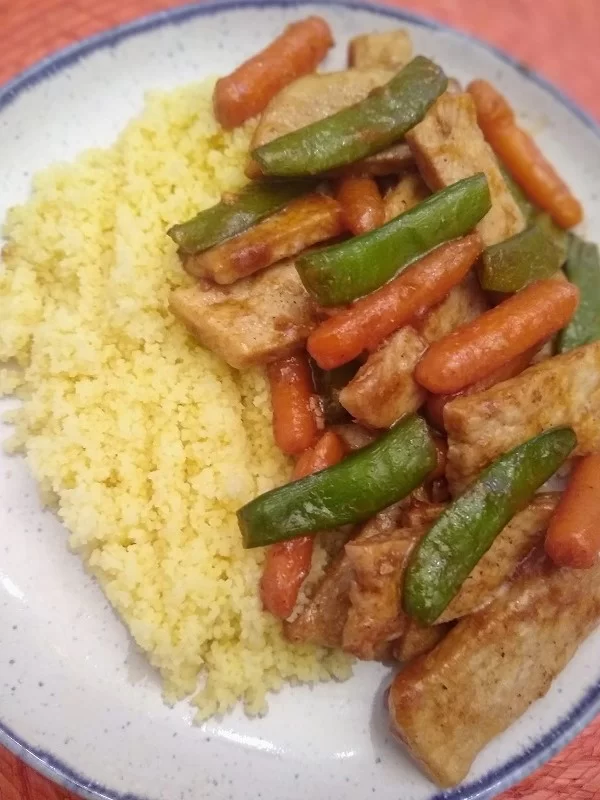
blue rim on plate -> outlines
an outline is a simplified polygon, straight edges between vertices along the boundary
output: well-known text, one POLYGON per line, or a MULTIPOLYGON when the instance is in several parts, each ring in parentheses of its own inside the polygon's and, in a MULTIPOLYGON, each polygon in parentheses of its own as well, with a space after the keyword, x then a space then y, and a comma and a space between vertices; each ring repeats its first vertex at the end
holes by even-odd
MULTIPOLYGON (((123 40, 167 25, 183 23, 192 18, 249 7, 290 7, 308 4, 341 7, 374 13, 437 31, 449 32, 486 49, 551 95, 600 138, 600 127, 594 119, 551 83, 503 51, 475 37, 425 17, 391 7, 386 7, 363 0, 210 0, 152 14, 113 28, 83 40, 43 59, 0 88, 0 112, 21 94, 37 84, 79 61, 97 50, 114 46, 123 40)), ((566 746, 600 711, 600 681, 586 693, 580 702, 547 733, 520 754, 481 778, 455 789, 435 794, 430 800, 485 800, 516 784, 566 746)), ((0 720, 0 743, 31 767, 59 785, 89 800, 145 800, 132 794, 122 794, 93 782, 78 773, 46 751, 37 749, 23 741, 0 720)))

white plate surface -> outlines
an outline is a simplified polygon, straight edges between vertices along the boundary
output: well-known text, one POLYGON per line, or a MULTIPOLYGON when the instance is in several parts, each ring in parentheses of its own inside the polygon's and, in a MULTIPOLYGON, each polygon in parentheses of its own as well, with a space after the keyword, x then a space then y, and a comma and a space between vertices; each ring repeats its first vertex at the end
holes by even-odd
MULTIPOLYGON (((0 739, 39 769, 89 797, 142 798, 149 800, 277 798, 291 800, 376 797, 380 800, 425 800, 437 792, 388 736, 382 696, 390 675, 382 666, 361 664, 350 683, 286 690, 271 698, 268 717, 250 721, 240 712, 198 728, 191 725, 192 711, 184 704, 172 710, 162 704, 158 679, 134 647, 97 586, 66 548, 66 532, 52 514, 41 510, 33 480, 21 459, 0 455, 0 739)), ((326 66, 342 66, 347 38, 363 31, 398 26, 397 12, 356 5, 207 5, 169 13, 98 38, 36 68, 0 95, 0 219, 8 207, 27 198, 32 174, 58 160, 70 160, 85 147, 109 145, 127 121, 141 109, 145 90, 174 88, 208 74, 225 73, 273 38, 287 22, 312 12, 323 14, 331 23, 340 44, 326 66)), ((476 76, 491 78, 509 96, 549 157, 567 178, 586 208, 585 235, 597 239, 600 231, 600 141, 589 120, 539 81, 476 41, 406 18, 417 51, 433 57, 462 82, 476 76)), ((552 754, 600 708, 599 632, 586 643, 546 697, 479 756, 467 786, 444 797, 467 798, 491 796, 517 780, 552 754)), ((3 426, 0 439, 11 432, 3 426)))

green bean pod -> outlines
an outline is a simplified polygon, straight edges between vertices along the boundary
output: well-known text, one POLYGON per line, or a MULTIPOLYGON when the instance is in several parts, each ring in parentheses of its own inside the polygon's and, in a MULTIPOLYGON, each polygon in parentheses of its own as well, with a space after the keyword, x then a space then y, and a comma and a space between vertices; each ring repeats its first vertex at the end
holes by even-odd
POLYGON ((238 520, 245 548, 264 546, 306 534, 368 519, 380 510, 404 498, 420 485, 437 463, 436 448, 426 423, 419 416, 412 416, 403 420, 374 442, 349 456, 337 465, 263 494, 238 510, 238 520))
POLYGON ((569 234, 567 256, 565 271, 569 280, 580 289, 580 300, 579 305, 571 321, 558 337, 558 351, 563 353, 583 345, 600 340, 600 255, 596 244, 586 242, 574 234, 569 234))
POLYGON ((312 185, 305 182, 265 182, 252 182, 236 193, 223 197, 219 203, 201 212, 188 221, 172 226, 167 232, 183 253, 192 255, 208 249, 248 229, 264 218, 275 213, 294 199, 310 191, 312 185))
POLYGON ((550 277, 558 271, 564 262, 565 252, 561 239, 553 232, 551 219, 541 214, 528 228, 506 240, 490 246, 484 251, 479 276, 482 288, 489 291, 512 293, 519 291, 532 282, 550 277))
POLYGON ((381 227, 342 243, 308 253, 297 259, 296 266, 305 287, 322 306, 333 306, 348 303, 377 289, 395 276, 399 271, 444 242, 464 235, 470 231, 489 210, 491 205, 488 183, 483 173, 478 173, 437 192, 415 207, 403 213, 381 227))
POLYGON ((442 69, 424 56, 417 56, 384 86, 375 90, 365 99, 328 117, 277 138, 254 150, 252 155, 265 175, 286 177, 315 175, 350 164, 374 154, 393 144, 420 121, 433 103, 446 89, 448 80, 442 69))
POLYGON ((405 611, 423 625, 431 625, 435 622, 458 592, 465 580, 499 534, 517 512, 526 506, 538 488, 552 476, 575 448, 577 440, 572 428, 564 427, 547 431, 515 448, 498 459, 480 475, 473 485, 446 510, 433 525, 414 550, 405 574, 403 603, 405 611))

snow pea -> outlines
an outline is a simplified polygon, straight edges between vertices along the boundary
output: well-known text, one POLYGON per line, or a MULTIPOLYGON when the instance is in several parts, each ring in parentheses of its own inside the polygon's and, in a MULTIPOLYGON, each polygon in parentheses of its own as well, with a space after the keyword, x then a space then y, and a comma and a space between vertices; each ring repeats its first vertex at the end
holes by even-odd
POLYGON ((478 562, 491 546, 497 536, 517 512, 526 506, 538 488, 552 476, 575 448, 577 441, 573 428, 561 427, 546 431, 503 455, 482 472, 476 481, 438 518, 413 551, 405 575, 403 599, 404 610, 422 624, 432 625, 448 605, 478 562))
POLYGON ((448 80, 441 68, 424 56, 417 56, 382 87, 373 91, 363 100, 330 116, 268 142, 253 151, 252 156, 265 175, 286 177, 315 175, 350 164, 374 154, 393 144, 422 119, 435 100, 446 90, 448 80))
POLYGON ((403 420, 374 442, 352 454, 335 466, 268 492, 256 498, 238 511, 238 521, 245 548, 264 546, 302 535, 368 519, 382 509, 404 498, 420 485, 437 464, 437 457, 435 443, 424 420, 416 415, 403 420))
POLYGON ((469 232, 489 210, 491 205, 488 183, 482 172, 455 183, 434 194, 413 208, 401 214, 380 228, 338 244, 308 253, 297 259, 296 266, 305 287, 322 306, 333 306, 348 303, 377 289, 423 255, 446 241, 462 236, 469 232))

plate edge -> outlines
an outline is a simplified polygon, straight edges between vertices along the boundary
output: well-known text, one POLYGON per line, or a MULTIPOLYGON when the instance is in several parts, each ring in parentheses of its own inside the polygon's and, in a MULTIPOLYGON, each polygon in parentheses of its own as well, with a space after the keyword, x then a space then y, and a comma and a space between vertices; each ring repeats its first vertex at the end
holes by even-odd
MULTIPOLYGON (((182 24, 191 19, 224 11, 266 7, 289 7, 311 5, 367 11, 437 31, 449 33, 491 53, 549 94, 600 139, 600 126, 595 119, 553 83, 500 48, 473 35, 423 15, 368 0, 210 0, 206 2, 196 2, 142 16, 129 22, 112 27, 53 52, 0 86, 0 113, 26 91, 98 50, 113 47, 127 39, 164 26, 182 24)), ((430 800, 488 800, 517 783, 551 758, 571 741, 600 711, 600 682, 592 686, 575 707, 532 746, 506 763, 471 783, 431 796, 430 800)), ((128 793, 124 795, 87 780, 47 751, 36 749, 24 742, 0 720, 0 744, 34 769, 55 783, 87 800, 146 800, 140 796, 128 793)))

